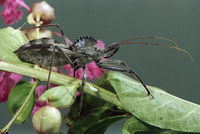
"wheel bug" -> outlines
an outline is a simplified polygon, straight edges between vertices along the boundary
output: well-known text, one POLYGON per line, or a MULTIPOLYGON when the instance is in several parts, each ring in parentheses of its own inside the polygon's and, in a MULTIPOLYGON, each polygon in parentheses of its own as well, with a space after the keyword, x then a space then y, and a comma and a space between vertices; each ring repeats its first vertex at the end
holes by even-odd
POLYGON ((28 29, 38 28, 45 27, 51 27, 56 26, 61 34, 64 44, 60 43, 54 39, 44 38, 32 40, 26 44, 17 49, 14 53, 18 56, 20 60, 46 66, 50 66, 49 74, 47 84, 47 90, 49 82, 51 71, 52 66, 62 66, 68 64, 70 64, 73 69, 74 67, 74 77, 76 72, 79 68, 83 68, 81 92, 80 105, 79 103, 78 115, 80 114, 83 101, 84 88, 86 79, 86 74, 85 70, 88 63, 95 61, 96 65, 100 68, 107 70, 129 73, 133 78, 133 80, 135 76, 141 83, 146 90, 148 95, 154 98, 142 80, 137 74, 137 73, 129 68, 124 61, 118 60, 108 60, 107 58, 111 57, 120 49, 120 45, 131 44, 140 44, 153 45, 169 47, 177 49, 185 52, 191 57, 188 52, 182 49, 178 48, 177 44, 173 41, 165 38, 155 37, 141 37, 128 40, 122 41, 118 43, 113 43, 104 49, 99 48, 101 47, 96 46, 97 42, 94 38, 86 36, 87 37, 81 37, 75 42, 71 45, 67 42, 64 33, 59 25, 56 24, 52 25, 45 25, 37 27, 25 28, 28 29), (153 43, 135 42, 129 42, 131 41, 141 39, 146 39, 144 38, 159 39, 165 40, 175 43, 176 47, 158 44, 153 43), (118 65, 122 65, 125 67, 118 67, 118 65), (106 58, 106 61, 101 59, 106 58))

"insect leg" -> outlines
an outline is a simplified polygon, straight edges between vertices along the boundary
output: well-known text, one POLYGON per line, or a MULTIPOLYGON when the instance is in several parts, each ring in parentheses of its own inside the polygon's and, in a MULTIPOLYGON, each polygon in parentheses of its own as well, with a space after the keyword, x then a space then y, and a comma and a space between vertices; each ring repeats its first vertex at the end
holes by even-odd
MULTIPOLYGON (((81 68, 82 68, 82 65, 78 65, 74 67, 74 77, 76 77, 76 71, 81 68)), ((75 61, 75 63, 76 63, 76 62, 75 61)))
POLYGON ((55 45, 52 45, 53 49, 52 54, 50 67, 49 74, 47 82, 47 90, 49 85, 50 80, 51 70, 52 70, 53 62, 55 52, 55 48, 56 49, 65 57, 67 61, 71 66, 73 68, 75 64, 76 63, 72 62, 68 55, 63 52, 61 48, 55 45))
POLYGON ((82 78, 82 82, 81 91, 80 102, 78 112, 78 117, 80 115, 83 102, 84 90, 85 83, 86 79, 86 69, 85 71, 86 67, 85 65, 82 66, 83 70, 83 74, 81 75, 83 75, 82 78))
POLYGON ((54 47, 64 56, 67 61, 71 66, 73 69, 74 65, 74 64, 71 60, 68 55, 63 52, 62 49, 55 45, 54 47))
POLYGON ((55 51, 55 47, 53 47, 52 57, 51 58, 51 62, 50 66, 49 73, 48 77, 46 90, 48 90, 49 86, 50 78, 52 68, 53 62, 55 51))
POLYGON ((137 78, 141 83, 146 90, 148 94, 149 95, 153 97, 154 98, 150 93, 150 92, 142 80, 137 74, 136 72, 132 70, 126 65, 124 61, 116 60, 103 60, 105 61, 96 62, 97 66, 100 68, 113 71, 123 72, 131 74, 131 75, 134 79, 133 75, 137 77, 137 78), (117 65, 122 65, 126 68, 117 67, 117 65))

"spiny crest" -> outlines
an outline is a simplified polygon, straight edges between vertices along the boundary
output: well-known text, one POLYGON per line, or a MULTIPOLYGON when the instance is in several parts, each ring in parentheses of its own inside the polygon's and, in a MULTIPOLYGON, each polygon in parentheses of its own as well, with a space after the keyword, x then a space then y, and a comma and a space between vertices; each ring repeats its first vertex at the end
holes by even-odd
POLYGON ((82 36, 84 37, 80 37, 80 39, 76 39, 78 40, 74 42, 74 44, 82 42, 83 40, 87 40, 89 42, 93 44, 97 44, 97 40, 94 38, 91 37, 93 36, 87 37, 89 36, 82 36))

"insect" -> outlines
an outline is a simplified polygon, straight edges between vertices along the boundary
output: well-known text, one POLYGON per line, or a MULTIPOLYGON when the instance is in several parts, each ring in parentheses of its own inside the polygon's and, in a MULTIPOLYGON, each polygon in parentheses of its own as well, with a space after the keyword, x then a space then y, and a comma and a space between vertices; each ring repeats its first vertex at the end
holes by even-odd
MULTIPOLYGON (((46 66, 50 66, 50 69, 47 83, 49 83, 50 75, 52 66, 62 66, 68 64, 70 64, 73 69, 74 67, 74 77, 76 72, 79 68, 83 68, 83 73, 81 89, 81 95, 79 107, 78 114, 80 114, 83 101, 84 88, 86 79, 86 65, 91 62, 95 61, 96 65, 100 68, 107 70, 129 73, 133 78, 136 77, 141 83, 146 90, 148 95, 154 98, 142 80, 137 74, 137 73, 129 68, 124 61, 119 60, 115 60, 107 59, 114 55, 120 48, 120 45, 129 44, 143 44, 150 45, 167 46, 153 43, 133 42, 129 42, 135 40, 148 38, 157 39, 162 39, 170 41, 174 43, 174 42, 170 40, 165 38, 155 37, 143 37, 122 41, 118 43, 113 43, 104 49, 100 48, 101 47, 96 46, 97 42, 94 38, 86 36, 79 39, 70 46, 66 40, 64 33, 59 25, 55 24, 56 25, 46 25, 37 27, 27 28, 26 29, 38 28, 43 27, 49 27, 56 26, 61 34, 64 44, 61 43, 53 39, 47 38, 36 39, 30 41, 26 44, 17 49, 14 53, 18 56, 20 60, 46 66), (119 67, 120 64, 124 67, 119 67), (104 58, 107 60, 102 60, 104 58)), ((168 46, 166 47, 170 47, 186 52, 188 52, 177 47, 168 46)))

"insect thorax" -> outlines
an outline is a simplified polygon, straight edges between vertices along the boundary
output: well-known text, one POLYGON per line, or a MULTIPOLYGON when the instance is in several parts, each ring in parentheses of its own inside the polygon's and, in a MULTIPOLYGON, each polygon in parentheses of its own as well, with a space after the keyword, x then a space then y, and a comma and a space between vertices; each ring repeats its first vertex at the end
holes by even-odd
POLYGON ((83 55, 82 57, 76 59, 77 64, 81 64, 84 63, 86 64, 94 61, 98 61, 104 58, 103 48, 102 50, 99 46, 95 45, 97 44, 97 41, 93 38, 92 40, 92 37, 89 37, 85 36, 87 37, 82 37, 79 39, 74 44, 70 46, 70 49, 75 52, 79 53, 83 55))

